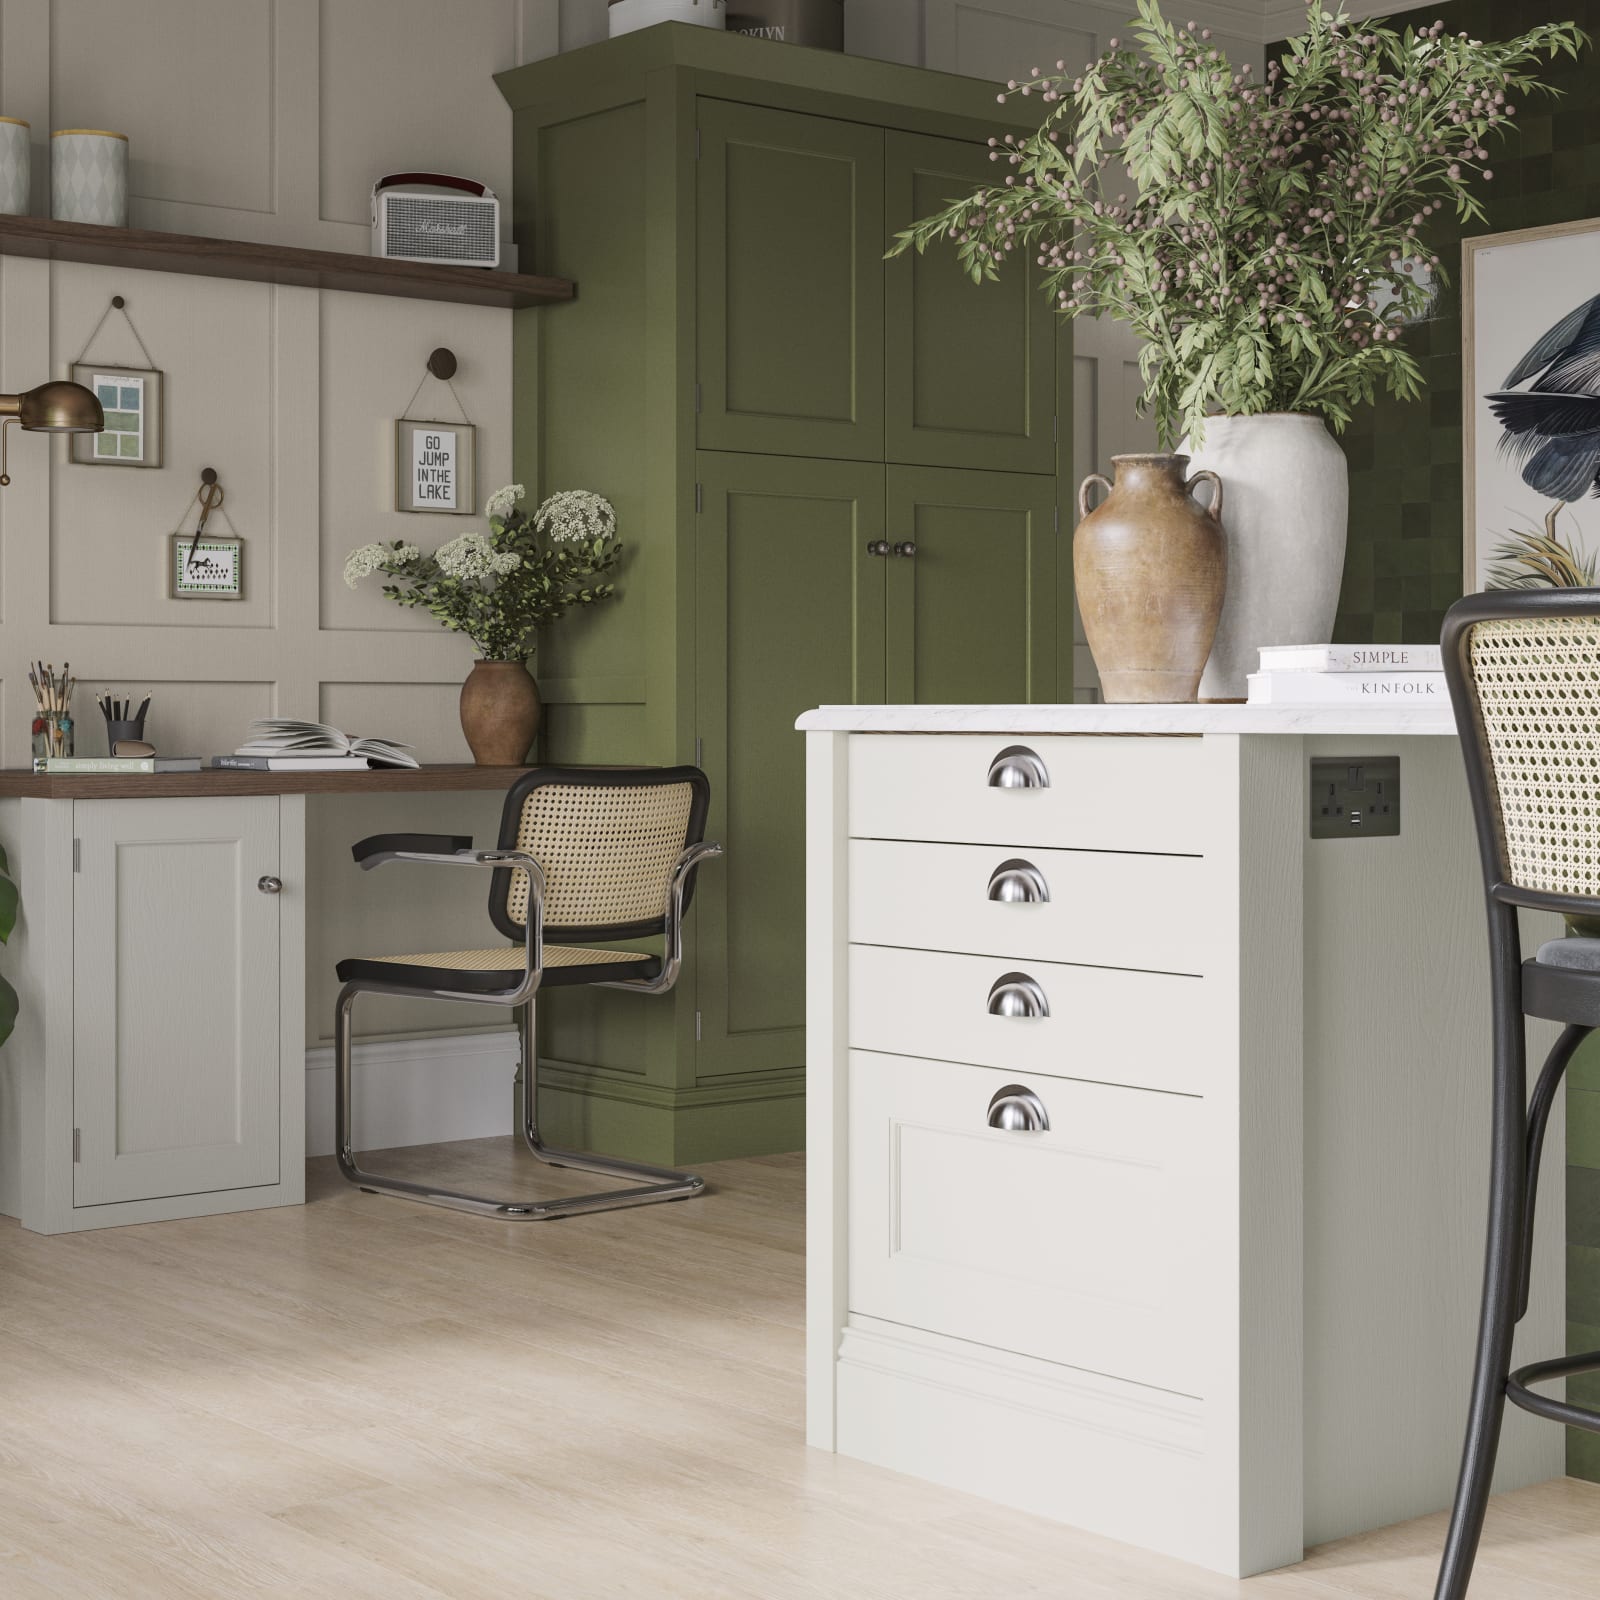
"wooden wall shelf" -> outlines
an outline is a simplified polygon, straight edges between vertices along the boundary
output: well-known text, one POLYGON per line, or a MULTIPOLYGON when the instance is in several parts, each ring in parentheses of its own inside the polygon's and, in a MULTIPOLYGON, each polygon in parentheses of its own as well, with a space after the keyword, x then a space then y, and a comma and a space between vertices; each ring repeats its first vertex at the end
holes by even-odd
POLYGON ((573 300, 576 286, 570 280, 465 267, 404 262, 346 253, 6 215, 0 217, 0 254, 412 298, 515 309, 573 300))

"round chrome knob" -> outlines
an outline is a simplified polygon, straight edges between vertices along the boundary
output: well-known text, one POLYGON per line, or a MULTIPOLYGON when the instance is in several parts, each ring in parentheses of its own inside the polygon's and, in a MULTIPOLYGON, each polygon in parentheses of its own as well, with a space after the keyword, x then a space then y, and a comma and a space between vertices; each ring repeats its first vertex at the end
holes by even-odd
POLYGON ((878 539, 866 542, 865 551, 869 556, 886 557, 891 553, 891 546, 887 540, 878 539))
POLYGON ((988 1127, 1005 1131, 1030 1132, 1050 1131, 1050 1122, 1046 1108, 1037 1095, 1024 1086, 1012 1084, 997 1091, 990 1101, 987 1116, 988 1127))
POLYGON ((916 544, 911 539, 896 543, 893 547, 893 554, 898 557, 915 557, 917 550, 916 544))
POLYGON ((283 886, 280 878, 270 875, 264 875, 258 879, 257 890, 262 893, 275 895, 281 892, 283 886))
POLYGON ((1011 972, 1000 977, 990 989, 987 1001, 987 1010, 990 1015, 1012 1018, 1029 1019, 1049 1018, 1050 1010, 1046 995, 1036 980, 1021 972, 1011 972))
POLYGON ((989 786, 1000 788, 1046 788, 1050 786, 1049 774, 1042 760, 1036 753, 1024 746, 1011 746, 998 753, 989 767, 987 781, 989 786))
POLYGON ((1047 883, 1038 868, 1028 861, 1019 858, 1002 862, 989 877, 986 896, 991 902, 1008 903, 1048 903, 1051 897, 1047 883))

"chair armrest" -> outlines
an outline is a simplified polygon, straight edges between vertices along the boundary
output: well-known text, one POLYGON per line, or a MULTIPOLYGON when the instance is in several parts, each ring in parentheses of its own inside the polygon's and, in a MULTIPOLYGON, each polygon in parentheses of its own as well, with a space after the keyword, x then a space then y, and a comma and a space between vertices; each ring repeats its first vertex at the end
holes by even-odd
POLYGON ((371 836, 360 841, 351 848, 354 862, 364 867, 378 864, 374 857, 394 858, 401 855, 440 854, 452 856, 472 849, 473 839, 469 836, 411 833, 395 833, 371 836))

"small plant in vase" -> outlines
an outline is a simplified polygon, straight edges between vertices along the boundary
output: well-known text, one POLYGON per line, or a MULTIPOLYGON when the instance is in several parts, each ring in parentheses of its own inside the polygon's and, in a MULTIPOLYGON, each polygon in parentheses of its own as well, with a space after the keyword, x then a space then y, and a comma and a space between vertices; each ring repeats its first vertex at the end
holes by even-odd
POLYGON ((351 588, 377 572, 392 579, 381 591, 398 605, 428 610, 447 630, 467 635, 480 655, 462 688, 462 728, 478 764, 519 765, 525 760, 538 725, 541 708, 537 686, 526 665, 536 649, 536 631, 576 608, 595 604, 615 594, 615 584, 595 581, 616 569, 621 555, 614 508, 603 496, 587 491, 562 491, 548 497, 532 516, 522 510, 523 485, 510 485, 491 495, 485 507, 489 531, 467 531, 429 554, 401 541, 367 544, 349 553, 344 578, 351 588))
MULTIPOLYGON (((1077 75, 1060 62, 1003 92, 1041 102, 1038 130, 989 141, 1004 174, 900 234, 893 253, 948 243, 975 282, 989 280, 1018 255, 1032 261, 1062 315, 1107 315, 1130 323, 1142 337, 1143 406, 1154 413, 1163 448, 1176 447, 1227 484, 1228 592, 1203 693, 1224 699, 1240 692, 1260 644, 1326 641, 1330 634, 1343 566, 1348 481, 1343 455, 1329 435, 1382 388, 1405 399, 1421 393, 1422 371, 1401 340, 1402 325, 1425 314, 1446 269, 1426 241, 1430 218, 1447 208, 1461 221, 1484 218, 1473 185, 1489 178, 1489 145, 1514 127, 1515 97, 1546 90, 1531 68, 1540 55, 1577 54, 1587 39, 1573 24, 1546 24, 1502 43, 1450 33, 1442 21, 1402 31, 1309 7, 1304 30, 1258 80, 1248 64, 1236 70, 1202 28, 1169 24, 1153 0, 1139 0, 1131 45, 1118 41, 1077 75)), ((1080 594, 1097 595, 1103 573, 1080 562, 1080 594)), ((1145 594, 1141 616, 1179 602, 1175 595, 1145 594)))

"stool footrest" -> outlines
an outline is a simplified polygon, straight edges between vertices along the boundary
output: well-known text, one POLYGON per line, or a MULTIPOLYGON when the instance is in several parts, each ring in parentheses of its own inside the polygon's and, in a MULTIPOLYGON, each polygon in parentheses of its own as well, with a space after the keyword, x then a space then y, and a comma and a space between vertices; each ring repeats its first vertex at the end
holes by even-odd
POLYGON ((1600 1370, 1600 1350, 1534 1363, 1517 1370, 1510 1375, 1506 1389, 1507 1398, 1524 1410, 1556 1422, 1600 1434, 1600 1412, 1536 1392, 1529 1385, 1600 1370))

